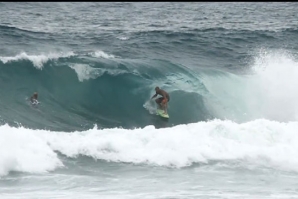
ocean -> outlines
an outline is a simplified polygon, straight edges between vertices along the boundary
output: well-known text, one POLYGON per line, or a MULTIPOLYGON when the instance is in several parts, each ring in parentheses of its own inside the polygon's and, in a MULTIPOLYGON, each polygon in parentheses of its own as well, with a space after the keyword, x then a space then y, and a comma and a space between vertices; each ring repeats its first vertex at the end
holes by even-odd
POLYGON ((140 199, 298 199, 298 193, 298 33, 298 4, 294 2, 0 2, 0 189, 0 199, 72 199, 77 198, 140 199), (170 119, 166 120, 156 115, 156 103, 150 99, 155 93, 156 85, 168 92, 171 99, 168 105, 170 119), (39 104, 31 105, 29 98, 37 91, 39 104))

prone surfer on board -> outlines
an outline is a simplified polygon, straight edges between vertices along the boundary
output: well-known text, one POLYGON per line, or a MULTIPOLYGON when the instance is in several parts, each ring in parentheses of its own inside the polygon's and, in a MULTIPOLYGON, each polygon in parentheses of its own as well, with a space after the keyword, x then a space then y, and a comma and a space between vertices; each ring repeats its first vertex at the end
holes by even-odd
POLYGON ((170 98, 169 94, 165 91, 161 89, 158 87, 155 88, 156 94, 153 95, 151 99, 155 98, 157 95, 161 95, 162 97, 157 98, 155 101, 159 106, 160 109, 164 110, 164 113, 167 114, 167 105, 170 100, 170 98))
POLYGON ((38 94, 39 93, 35 92, 34 93, 30 98, 31 103, 36 103, 37 102, 38 94))

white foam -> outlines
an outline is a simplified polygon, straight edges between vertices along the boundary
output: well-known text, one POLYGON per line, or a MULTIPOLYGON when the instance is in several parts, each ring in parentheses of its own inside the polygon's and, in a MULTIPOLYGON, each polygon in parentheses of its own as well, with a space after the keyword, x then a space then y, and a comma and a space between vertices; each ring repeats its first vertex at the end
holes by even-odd
POLYGON ((4 64, 8 62, 16 61, 21 60, 27 60, 31 61, 36 68, 41 69, 42 69, 43 65, 44 64, 48 61, 50 60, 54 60, 58 59, 62 57, 69 57, 74 55, 74 53, 73 52, 63 53, 53 53, 45 54, 33 55, 29 55, 25 52, 23 52, 15 56, 9 57, 0 57, 0 59, 4 64))
POLYGON ((66 133, 64 132, 53 132, 42 130, 33 130, 22 128, 14 128, 6 126, 0 126, 0 174, 4 176, 7 172, 15 170, 26 172, 46 172, 62 165, 54 151, 58 151, 66 156, 75 158, 79 155, 84 155, 108 161, 176 167, 178 168, 188 166, 194 163, 201 162, 207 163, 211 160, 223 161, 236 160, 241 162, 287 170, 298 171, 298 162, 297 158, 298 154, 298 137, 297 132, 298 126, 298 122, 281 123, 265 120, 258 120, 246 123, 240 124, 229 121, 213 120, 215 121, 203 122, 160 129, 156 129, 152 126, 148 126, 142 129, 126 130, 128 129, 107 129, 99 130, 96 128, 81 132, 66 133))
POLYGON ((72 68, 76 72, 79 81, 82 82, 85 80, 94 79, 101 76, 102 75, 106 72, 107 73, 114 76, 125 73, 127 73, 128 72, 117 68, 106 69, 102 68, 93 68, 86 64, 73 64, 68 67, 72 68))
POLYGON ((227 119, 240 122, 253 120, 263 118, 284 122, 293 121, 298 121, 298 91, 297 93, 298 83, 297 79, 298 75, 298 61, 287 52, 280 50, 275 51, 263 49, 257 52, 252 63, 249 64, 252 70, 252 74, 246 75, 236 75, 224 72, 216 74, 206 74, 202 80, 208 91, 213 97, 206 99, 205 104, 208 109, 218 118, 227 119))
POLYGON ((74 69, 78 77, 79 81, 83 82, 84 80, 93 79, 94 79, 99 76, 102 75, 103 72, 99 69, 95 69, 86 64, 72 64, 74 65, 70 65, 70 68, 74 69))
POLYGON ((258 91, 254 94, 257 96, 259 103, 261 103, 260 110, 266 118, 276 119, 281 121, 298 120, 298 92, 297 94, 298 83, 297 79, 298 75, 298 62, 291 54, 281 50, 271 51, 273 50, 266 50, 262 49, 256 57, 253 65, 253 69, 256 74, 253 78, 256 88, 255 90, 258 91))
POLYGON ((150 100, 146 101, 143 105, 144 108, 148 110, 150 114, 156 114, 156 105, 154 101, 155 100, 150 100))
POLYGON ((6 125, 0 126, 0 176, 5 175, 11 171, 31 172, 38 173, 50 171, 58 167, 64 166, 58 158, 56 154, 48 145, 46 141, 37 136, 35 131, 29 129, 19 128, 13 128, 6 125))
POLYGON ((130 37, 122 36, 118 36, 120 37, 116 37, 120 40, 128 40, 129 38, 130 37))
POLYGON ((105 53, 104 51, 99 50, 94 52, 89 53, 89 55, 90 55, 97 58, 103 58, 107 59, 111 58, 115 58, 115 56, 110 54, 105 53))

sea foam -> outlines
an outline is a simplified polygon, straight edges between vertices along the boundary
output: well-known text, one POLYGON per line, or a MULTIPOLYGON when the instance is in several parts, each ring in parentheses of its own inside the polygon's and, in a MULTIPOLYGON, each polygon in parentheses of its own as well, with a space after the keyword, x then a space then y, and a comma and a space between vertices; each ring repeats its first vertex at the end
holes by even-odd
POLYGON ((297 171, 298 165, 297 157, 298 153, 298 148, 297 144, 298 140, 297 132, 298 126, 297 122, 282 123, 262 119, 240 124, 226 120, 216 120, 175 126, 168 128, 157 129, 153 126, 148 126, 144 128, 134 129, 123 129, 119 128, 109 129, 97 129, 96 125, 93 129, 80 132, 74 132, 70 133, 41 130, 32 130, 21 127, 17 128, 6 125, 0 127, 0 174, 5 175, 11 171, 32 172, 34 173, 51 171, 55 169, 63 166, 63 164, 56 154, 58 152, 68 157, 76 158, 80 155, 87 156, 97 159, 108 161, 138 164, 144 164, 177 168, 181 168, 189 166, 195 163, 201 163, 208 164, 213 161, 235 161, 260 166, 264 166, 277 169, 297 171))

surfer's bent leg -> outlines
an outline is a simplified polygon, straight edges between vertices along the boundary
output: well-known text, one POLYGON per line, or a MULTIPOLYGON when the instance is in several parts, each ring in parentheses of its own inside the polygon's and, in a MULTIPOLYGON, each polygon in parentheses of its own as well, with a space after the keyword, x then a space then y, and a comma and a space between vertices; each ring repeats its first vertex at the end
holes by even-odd
POLYGON ((161 104, 161 103, 164 98, 163 97, 159 97, 161 98, 158 98, 155 100, 161 110, 163 108, 161 104))
POLYGON ((163 99, 161 103, 165 114, 167 114, 167 104, 168 100, 167 99, 163 99))

